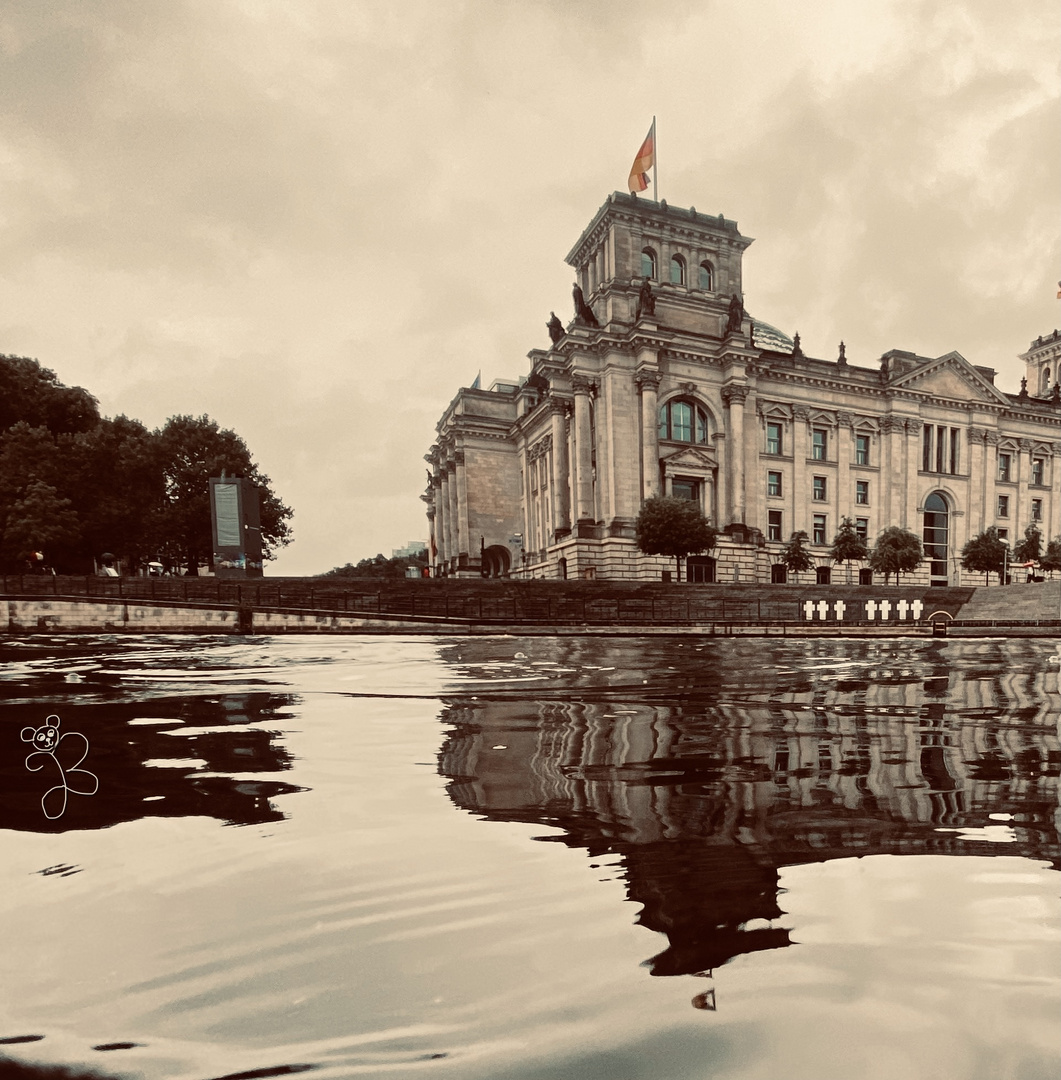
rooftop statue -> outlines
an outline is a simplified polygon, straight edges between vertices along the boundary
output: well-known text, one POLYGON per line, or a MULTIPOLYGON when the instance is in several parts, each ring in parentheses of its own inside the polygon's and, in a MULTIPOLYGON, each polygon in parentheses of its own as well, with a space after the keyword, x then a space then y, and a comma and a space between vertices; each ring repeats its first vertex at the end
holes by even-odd
POLYGON ((729 305, 726 333, 740 333, 744 316, 744 309, 742 301, 735 292, 731 297, 729 305))
POLYGON ((655 313, 655 298, 648 278, 644 278, 639 291, 636 318, 640 318, 646 316, 653 316, 655 313))
POLYGON ((592 327, 599 327, 599 323, 596 318, 592 310, 586 302, 582 290, 576 282, 573 287, 573 296, 576 322, 592 327))
POLYGON ((558 343, 563 337, 565 333, 564 327, 554 312, 550 312, 551 317, 547 324, 548 330, 551 340, 554 344, 558 343))

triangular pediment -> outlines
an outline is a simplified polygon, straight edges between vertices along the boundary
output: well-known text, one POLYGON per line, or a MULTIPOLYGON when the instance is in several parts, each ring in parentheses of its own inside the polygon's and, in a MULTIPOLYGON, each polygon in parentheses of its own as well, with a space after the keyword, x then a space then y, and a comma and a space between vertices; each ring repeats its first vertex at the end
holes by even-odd
POLYGON ((717 466, 716 456, 710 451, 703 449, 688 447, 660 459, 670 468, 703 469, 711 469, 717 466))
POLYGON ((889 386, 921 393, 930 396, 963 402, 980 401, 1008 405, 1009 400, 957 352, 952 352, 923 364, 890 382, 889 386))

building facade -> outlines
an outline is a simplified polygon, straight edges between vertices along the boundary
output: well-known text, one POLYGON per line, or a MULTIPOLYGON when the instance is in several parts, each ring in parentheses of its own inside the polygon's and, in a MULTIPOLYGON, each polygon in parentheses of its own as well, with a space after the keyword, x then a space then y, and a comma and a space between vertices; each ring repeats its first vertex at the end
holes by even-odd
POLYGON ((554 316, 549 325, 552 348, 531 351, 529 376, 459 392, 439 420, 426 493, 431 563, 439 575, 661 579, 674 562, 638 553, 634 526, 643 501, 661 493, 693 499, 722 534, 713 554, 688 560, 691 579, 763 583, 785 580, 780 550, 794 532, 806 532, 817 567, 800 580, 825 582, 835 573, 828 552, 842 520, 849 517, 870 544, 886 526, 902 526, 922 538, 927 555, 911 583, 960 584, 960 553, 967 540, 991 526, 1012 543, 1033 523, 1049 538, 1061 533, 1061 338, 1056 330, 1021 354, 1028 372, 1018 395, 996 388, 992 369, 969 363, 957 351, 933 358, 893 349, 872 368, 848 362, 841 342, 836 359, 809 358, 795 339, 748 315, 743 307, 742 256, 751 242, 731 220, 616 193, 605 202, 566 259, 575 270, 575 318, 564 328, 554 316))

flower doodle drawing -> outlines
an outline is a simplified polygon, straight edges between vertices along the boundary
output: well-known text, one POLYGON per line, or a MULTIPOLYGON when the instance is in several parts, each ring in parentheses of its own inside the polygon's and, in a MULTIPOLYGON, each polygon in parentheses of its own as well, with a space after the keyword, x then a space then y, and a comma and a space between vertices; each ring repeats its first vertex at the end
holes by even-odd
POLYGON ((78 768, 87 756, 89 748, 88 740, 83 734, 76 732, 59 733, 60 718, 55 714, 47 716, 45 724, 38 728, 26 727, 21 730, 21 741, 32 744, 35 749, 26 757, 25 766, 32 772, 40 771, 50 758, 58 770, 60 782, 44 793, 41 802, 45 816, 52 821, 61 817, 67 808, 68 794, 95 795, 99 785, 98 778, 89 770, 78 768), (64 755, 80 753, 73 765, 65 769, 59 759, 58 754, 60 747, 64 747, 64 755))

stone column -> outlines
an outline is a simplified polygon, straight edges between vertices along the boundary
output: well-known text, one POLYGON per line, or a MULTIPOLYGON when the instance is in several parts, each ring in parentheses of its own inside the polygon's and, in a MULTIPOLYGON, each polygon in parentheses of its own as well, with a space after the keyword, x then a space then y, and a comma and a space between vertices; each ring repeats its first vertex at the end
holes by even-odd
POLYGON ((1018 456, 1017 485, 1016 505, 1013 510, 1016 534, 1013 539, 1014 544, 1023 538, 1025 529, 1031 522, 1031 507, 1029 493, 1029 484, 1031 473, 1031 460, 1033 449, 1033 442, 1026 438, 1019 441, 1020 452, 1018 456))
POLYGON ((467 492, 467 480, 465 464, 465 455, 463 450, 457 450, 454 455, 456 487, 456 513, 458 540, 457 545, 457 555, 466 554, 471 558, 477 556, 477 545, 473 546, 470 539, 467 492))
MULTIPOLYGON (((830 530, 834 536, 839 529, 841 520, 846 517, 852 518, 863 512, 854 502, 854 484, 856 476, 850 467, 854 459, 854 414, 841 410, 837 415, 836 444, 836 460, 837 464, 836 485, 837 489, 830 500, 830 505, 833 509, 835 520, 830 523, 830 530)), ((871 504, 874 495, 871 488, 871 504)))
POLYGON ((451 459, 447 459, 445 466, 445 472, 443 482, 443 490, 445 494, 446 512, 446 520, 447 560, 451 561, 456 559, 459 549, 459 539, 456 506, 457 502, 455 471, 455 462, 451 459))
POLYGON ((553 399, 550 403, 551 408, 552 474, 551 478, 553 507, 553 522, 555 531, 570 529, 570 503, 568 489, 568 476, 567 443, 565 403, 553 399))
POLYGON ((986 527, 985 517, 986 513, 985 499, 987 467, 984 437, 986 433, 982 427, 970 426, 966 435, 968 460, 968 495, 969 499, 967 532, 972 536, 983 532, 986 527), (975 503, 979 503, 978 511, 974 513, 975 503))
POLYGON ((813 464, 808 462, 809 455, 808 448, 810 410, 805 406, 800 405, 793 408, 792 442, 793 467, 793 476, 790 503, 792 507, 791 522, 783 526, 782 539, 786 542, 791 532, 802 531, 811 534, 808 505, 810 501, 809 486, 809 478, 813 464))
POLYGON ((735 522, 744 523, 746 503, 745 488, 744 427, 743 429, 744 405, 750 389, 744 384, 733 384, 722 387, 721 394, 726 410, 727 448, 726 470, 728 481, 728 503, 726 511, 726 523, 735 522))
POLYGON ((906 437, 904 441, 904 450, 905 500, 903 504, 901 526, 916 533, 918 525, 917 513, 918 495, 917 475, 920 465, 924 423, 919 419, 910 418, 906 422, 906 437))
POLYGON ((591 397, 596 391, 597 383, 582 376, 573 376, 572 384, 575 397, 574 416, 575 424, 576 516, 579 523, 595 523, 594 488, 592 470, 592 452, 591 397))
POLYGON ((661 377, 658 371, 641 370, 637 373, 636 380, 640 394, 641 414, 641 448, 642 452, 641 471, 641 492, 643 501, 660 494, 659 478, 660 474, 658 438, 658 388, 661 377))
POLYGON ((905 440, 905 422, 902 417, 887 415, 881 419, 882 442, 886 444, 887 449, 882 471, 882 507, 885 519, 881 522, 882 527, 899 525, 902 519, 903 473, 903 444, 905 440))
POLYGON ((984 464, 982 480, 982 513, 984 521, 980 531, 984 531, 989 523, 994 523, 997 506, 994 496, 997 473, 997 450, 1000 440, 999 432, 985 429, 984 434, 984 464), (989 494, 992 502, 988 503, 989 494))

